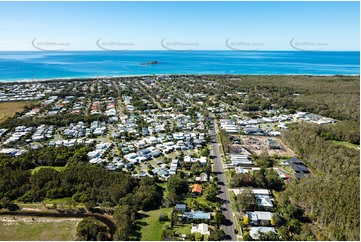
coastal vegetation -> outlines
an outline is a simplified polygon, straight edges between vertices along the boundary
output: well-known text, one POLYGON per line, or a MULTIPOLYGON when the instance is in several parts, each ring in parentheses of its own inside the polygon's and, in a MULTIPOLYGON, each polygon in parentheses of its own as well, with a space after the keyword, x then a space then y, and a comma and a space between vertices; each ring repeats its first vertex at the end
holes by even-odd
POLYGON ((284 193, 291 199, 290 201, 300 207, 311 221, 309 224, 317 239, 322 240, 359 240, 360 219, 359 215, 360 201, 360 185, 359 181, 360 163, 359 165, 360 155, 359 151, 354 149, 343 146, 336 146, 330 141, 328 141, 317 135, 316 128, 308 125, 301 124, 296 128, 286 133, 284 138, 287 142, 303 159, 313 172, 311 177, 289 183, 284 193))

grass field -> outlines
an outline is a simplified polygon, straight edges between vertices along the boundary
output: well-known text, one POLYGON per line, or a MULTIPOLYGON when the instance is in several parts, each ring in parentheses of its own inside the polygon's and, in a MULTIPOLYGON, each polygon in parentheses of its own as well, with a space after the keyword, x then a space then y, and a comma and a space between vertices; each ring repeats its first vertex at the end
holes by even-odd
POLYGON ((39 210, 44 209, 44 205, 39 202, 37 203, 26 203, 19 201, 15 200, 14 202, 18 205, 23 209, 23 208, 28 209, 34 209, 39 210))
POLYGON ((231 191, 227 191, 229 192, 230 199, 232 210, 235 214, 237 211, 237 205, 234 195, 235 194, 231 191))
POLYGON ((4 122, 8 117, 12 117, 14 116, 16 112, 22 112, 25 106, 29 106, 35 103, 34 101, 25 101, 23 102, 6 102, 0 103, 0 123, 4 122))
POLYGON ((15 218, 7 216, 0 216, 0 241, 29 241, 33 240, 52 241, 71 241, 75 240, 76 232, 76 225, 82 219, 77 219, 73 218, 71 219, 49 218, 43 219, 45 218, 19 217, 15 218))
POLYGON ((219 132, 217 132, 216 135, 216 140, 219 145, 220 143, 219 147, 221 156, 222 154, 225 155, 225 153, 224 153, 222 144, 221 139, 219 132))
POLYGON ((331 141, 336 145, 343 145, 349 148, 351 148, 355 149, 360 150, 360 145, 353 144, 348 142, 340 141, 331 141))
MULTIPOLYGON (((46 198, 44 199, 45 203, 45 204, 42 202, 30 203, 26 203, 19 201, 15 200, 14 202, 20 206, 23 210, 35 210, 47 213, 47 212, 51 213, 54 211, 46 209, 44 206, 46 204, 47 207, 53 207, 54 204, 56 204, 58 208, 62 208, 66 209, 70 208, 69 201, 73 200, 72 199, 71 197, 67 197, 65 198, 52 199, 46 198)), ((76 207, 78 208, 82 207, 84 208, 85 207, 84 204, 80 203, 76 203, 76 207)), ((74 207, 74 204, 72 204, 72 207, 74 207)))
POLYGON ((51 168, 57 170, 57 171, 61 171, 65 169, 65 167, 61 167, 49 166, 39 166, 31 170, 31 174, 33 174, 39 170, 43 168, 51 168))
POLYGON ((180 234, 189 234, 191 231, 191 224, 183 224, 181 225, 176 225, 174 226, 174 230, 178 232, 180 234))
POLYGON ((213 203, 208 201, 204 196, 202 196, 194 198, 190 197, 187 198, 182 202, 187 205, 188 209, 190 207, 192 207, 192 202, 195 201, 199 204, 204 205, 202 206, 208 207, 214 205, 213 203))
POLYGON ((165 215, 170 216, 171 208, 161 208, 161 209, 145 212, 144 213, 146 216, 138 221, 141 227, 140 232, 141 236, 140 240, 143 241, 160 241, 160 236, 163 228, 167 223, 169 226, 169 222, 165 223, 161 223, 158 221, 159 217, 159 214, 162 213, 165 215))
POLYGON ((226 177, 227 183, 227 187, 230 188, 229 186, 231 179, 231 173, 230 169, 226 169, 225 168, 224 173, 226 177))

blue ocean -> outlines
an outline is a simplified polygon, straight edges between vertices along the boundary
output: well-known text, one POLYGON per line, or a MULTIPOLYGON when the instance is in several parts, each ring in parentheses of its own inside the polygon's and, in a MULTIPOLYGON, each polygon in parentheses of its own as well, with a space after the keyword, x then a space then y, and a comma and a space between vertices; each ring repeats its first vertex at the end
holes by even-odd
POLYGON ((118 51, 61 51, 57 52, 33 51, 6 51, 0 52, 0 81, 43 80, 47 79, 116 76, 148 75, 157 74, 241 74, 264 75, 337 75, 360 75, 360 51, 345 52, 341 51, 235 51, 228 51, 118 51), (158 64, 148 65, 141 64, 157 60, 158 64))

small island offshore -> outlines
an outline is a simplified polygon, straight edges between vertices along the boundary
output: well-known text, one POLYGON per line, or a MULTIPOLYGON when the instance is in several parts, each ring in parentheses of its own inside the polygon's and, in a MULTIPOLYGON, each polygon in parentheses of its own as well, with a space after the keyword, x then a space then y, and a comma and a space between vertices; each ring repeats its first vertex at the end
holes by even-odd
POLYGON ((155 60, 154 61, 141 63, 141 65, 152 65, 159 64, 159 62, 155 60))
POLYGON ((359 147, 360 89, 359 76, 255 75, 148 75, 134 77, 90 78, 25 82, 0 82, 0 239, 5 240, 146 240, 150 241, 171 240, 359 240, 359 147))

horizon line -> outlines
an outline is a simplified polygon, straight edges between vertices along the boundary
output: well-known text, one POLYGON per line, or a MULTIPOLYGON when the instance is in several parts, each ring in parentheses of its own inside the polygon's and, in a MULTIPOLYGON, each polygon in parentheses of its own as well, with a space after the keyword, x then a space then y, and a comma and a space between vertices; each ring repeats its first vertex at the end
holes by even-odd
POLYGON ((336 50, 338 49, 330 50, 306 50, 284 49, 278 49, 272 50, 274 49, 258 50, 242 50, 220 49, 214 49, 184 50, 177 50, 157 49, 153 49, 121 50, 104 50, 94 49, 91 49, 87 50, 0 50, 0 52, 50 52, 54 53, 59 52, 59 53, 64 52, 84 52, 88 51, 105 52, 122 52, 143 51, 158 51, 179 52, 186 52, 207 51, 220 51, 241 52, 252 52, 273 51, 284 51, 303 52, 360 52, 360 50, 336 50))
POLYGON ((123 78, 129 78, 153 76, 195 76, 193 75, 200 76, 212 76, 216 75, 227 76, 360 76, 360 74, 309 74, 305 73, 301 74, 226 74, 222 73, 218 74, 198 74, 194 73, 182 74, 178 74, 174 73, 172 74, 136 74, 132 75, 126 74, 127 75, 105 76, 88 76, 80 77, 82 76, 74 77, 70 77, 38 78, 29 79, 7 80, 9 81, 4 80, 0 80, 0 84, 9 83, 17 83, 34 82, 38 82, 61 81, 82 81, 85 79, 90 80, 104 78, 108 79, 123 78))

